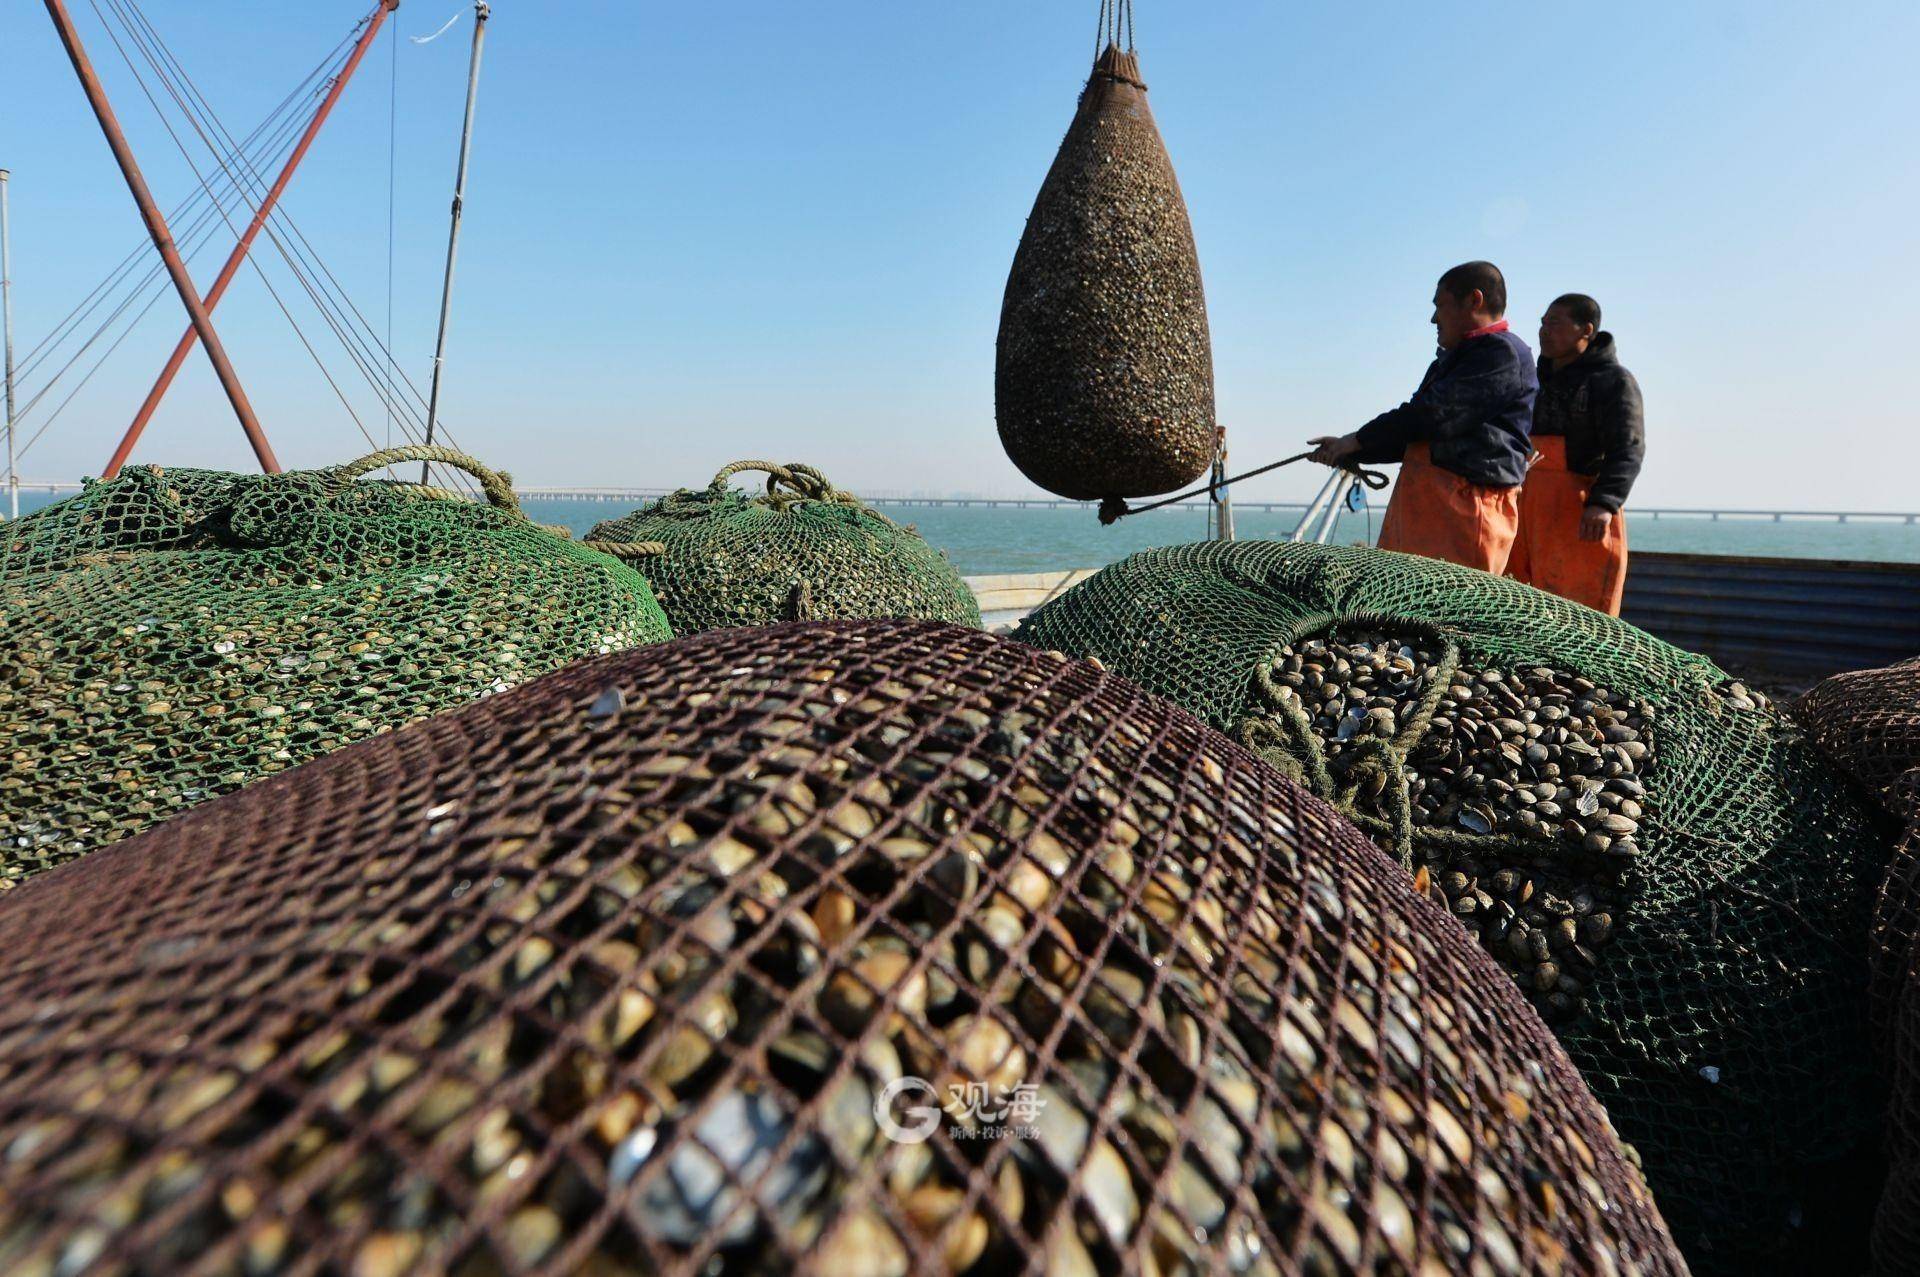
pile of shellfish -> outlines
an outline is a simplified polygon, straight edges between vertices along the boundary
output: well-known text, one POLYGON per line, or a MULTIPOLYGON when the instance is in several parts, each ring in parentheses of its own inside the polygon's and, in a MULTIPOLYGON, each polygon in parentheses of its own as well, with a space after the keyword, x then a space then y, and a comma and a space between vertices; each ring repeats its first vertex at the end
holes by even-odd
POLYGON ((1404 785, 1417 877, 1516 977, 1550 1019, 1573 1016, 1630 899, 1630 874, 1643 853, 1657 730, 1651 707, 1581 676, 1541 665, 1499 668, 1459 657, 1448 670, 1443 646, 1433 639, 1362 633, 1308 638, 1277 654, 1270 674, 1280 697, 1301 709, 1335 776, 1362 741, 1390 741, 1401 764, 1397 779, 1373 774, 1354 796, 1355 811, 1382 821, 1392 816, 1392 784, 1404 785))
MULTIPOLYGON (((370 1277, 434 1270, 459 1274, 705 1272, 1140 1274, 1543 1270, 1581 1257, 1620 1273, 1681 1271, 1642 1185, 1568 1063, 1520 1006, 1351 831, 1193 720, 1086 666, 956 629, 873 625, 714 635, 575 669, 330 759, 308 791, 290 776, 147 835, 118 865, 177 885, 227 865, 221 893, 158 890, 141 931, 39 946, 37 978, 74 992, 16 1031, 34 1001, 0 974, 0 1067, 31 1100, 0 1114, 0 1268, 63 1274, 118 1255, 159 1271, 207 1257, 251 1275, 329 1267, 370 1277), (146 982, 132 1004, 86 973, 139 962, 146 982), (940 1104, 939 1130, 916 1128, 916 1095, 940 1104), (230 960, 237 935, 260 962, 230 960)), ((54 911, 128 884, 97 858, 42 884, 54 911)), ((0 945, 23 943, 30 915, 0 910, 0 945)))

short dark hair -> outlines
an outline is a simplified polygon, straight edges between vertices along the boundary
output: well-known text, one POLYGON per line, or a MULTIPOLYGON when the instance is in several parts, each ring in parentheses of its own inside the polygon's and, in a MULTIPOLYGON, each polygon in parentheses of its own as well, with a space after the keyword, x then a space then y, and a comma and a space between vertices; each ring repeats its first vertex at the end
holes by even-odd
POLYGON ((1561 307, 1577 325, 1592 325, 1597 332, 1601 326, 1602 312, 1599 303, 1591 296, 1578 293, 1568 293, 1557 297, 1548 308, 1561 307))
POLYGON ((1504 276, 1497 266, 1487 261, 1472 261, 1451 268, 1440 277, 1439 286, 1457 300, 1463 300, 1476 289, 1482 293, 1487 312, 1497 318, 1503 316, 1507 307, 1507 291, 1504 276))

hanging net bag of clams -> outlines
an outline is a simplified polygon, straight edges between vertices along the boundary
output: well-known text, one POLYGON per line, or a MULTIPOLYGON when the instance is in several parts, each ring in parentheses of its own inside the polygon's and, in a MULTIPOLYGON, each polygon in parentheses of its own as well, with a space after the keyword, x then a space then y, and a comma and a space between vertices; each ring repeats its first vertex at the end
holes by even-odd
POLYGON ((447 448, 402 447, 329 469, 253 476, 184 468, 134 467, 0 529, 0 888, 158 822, 187 807, 341 746, 513 685, 578 659, 666 639, 671 633, 643 578, 615 558, 571 543, 525 518, 505 477, 447 448), (478 484, 484 502, 441 488, 363 478, 388 465, 428 459, 478 484))
POLYGON ((588 539, 656 545, 659 553, 635 559, 678 635, 788 620, 894 617, 939 620, 978 628, 982 620, 973 594, 946 558, 909 526, 901 526, 834 485, 813 466, 741 460, 723 468, 704 490, 682 489, 592 530, 588 539), (765 492, 750 495, 728 486, 733 475, 756 471, 767 474, 765 492))
POLYGON ((1663 1211, 1697 1272, 1744 1272, 1775 1263, 1798 1242, 1825 1245, 1824 1220, 1859 1245, 1872 1187, 1843 1192, 1836 1164, 1875 1123, 1865 1017, 1865 932, 1883 853, 1870 814, 1771 704, 1710 664, 1614 619, 1516 583, 1434 560, 1353 547, 1217 541, 1142 552, 1106 569, 1033 613, 1013 635, 1038 647, 1093 658, 1231 732, 1352 816, 1483 944, 1553 1026, 1644 1164, 1663 1211))
POLYGON ((1133 41, 1130 1, 1101 5, 1101 50, 1071 124, 1029 215, 1006 285, 997 342, 996 418, 1004 451, 1024 475, 1043 489, 1077 500, 1149 496, 1183 488, 1204 473, 1216 449, 1213 373, 1205 300, 1193 234, 1177 179, 1149 107, 1133 41))
POLYGON ((723 631, 586 663, 273 779, 26 886, 0 907, 0 1250, 5 1272, 313 1272, 514 1277, 523 1274, 1139 1274, 1585 1273, 1666 1277, 1685 1271, 1639 1174, 1551 1034, 1479 951, 1348 823, 1242 748, 1123 679, 978 632, 926 622, 862 621, 723 631))

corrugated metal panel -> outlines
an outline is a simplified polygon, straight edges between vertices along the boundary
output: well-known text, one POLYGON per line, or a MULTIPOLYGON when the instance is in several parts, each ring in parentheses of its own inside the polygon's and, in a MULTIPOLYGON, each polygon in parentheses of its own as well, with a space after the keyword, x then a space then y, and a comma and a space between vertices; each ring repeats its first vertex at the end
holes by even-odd
POLYGON ((1730 665, 1810 681, 1843 670, 1882 665, 1920 654, 1920 565, 1651 553, 1634 553, 1631 558, 1623 608, 1624 618, 1668 641, 1730 665))

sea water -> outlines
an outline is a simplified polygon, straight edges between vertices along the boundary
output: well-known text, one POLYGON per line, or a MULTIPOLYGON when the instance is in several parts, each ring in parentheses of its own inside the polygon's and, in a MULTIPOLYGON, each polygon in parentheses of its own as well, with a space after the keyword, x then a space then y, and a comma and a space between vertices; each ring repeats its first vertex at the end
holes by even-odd
MULTIPOLYGON (((1016 574, 1100 567, 1146 548, 1203 540, 1207 533, 1205 506, 1196 504, 1141 513, 1105 527, 1098 522, 1092 506, 1064 508, 885 506, 881 511, 896 522, 913 525, 966 575, 1016 574)), ((1888 521, 1770 520, 1636 515, 1628 511, 1629 540, 1633 549, 1702 554, 1904 562, 1920 562, 1920 526, 1888 521)), ((568 527, 578 537, 599 522, 630 512, 633 500, 527 500, 523 509, 536 521, 568 527)), ((1235 511, 1236 535, 1242 539, 1285 539, 1300 522, 1299 511, 1235 511)), ((1379 510, 1343 513, 1332 540, 1341 544, 1370 544, 1378 531, 1379 510)), ((21 493, 23 514, 67 494, 21 493)))
MULTIPOLYGON (((1207 523, 1204 506, 1148 511, 1102 527, 1092 508, 926 507, 887 505, 881 511, 896 522, 913 525, 965 575, 1032 573, 1104 566, 1142 549, 1206 539, 1207 523)), ((1630 547, 1641 550, 1743 556, 1920 562, 1920 527, 1890 522, 1781 521, 1635 516, 1628 512, 1630 547)), ((528 501, 527 512, 539 521, 565 525, 580 535, 600 520, 626 513, 631 503, 600 501, 528 501)), ((1235 532, 1239 539, 1286 539, 1300 522, 1299 511, 1235 511, 1235 532)), ((1332 540, 1341 544, 1371 544, 1379 529, 1379 510, 1369 513, 1343 513, 1332 540)))

